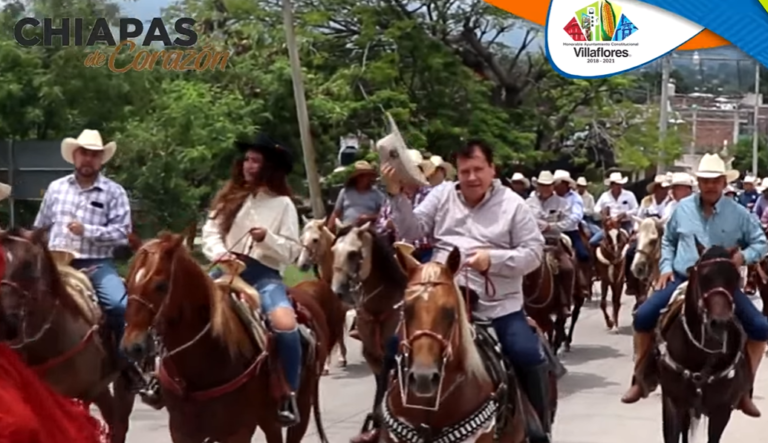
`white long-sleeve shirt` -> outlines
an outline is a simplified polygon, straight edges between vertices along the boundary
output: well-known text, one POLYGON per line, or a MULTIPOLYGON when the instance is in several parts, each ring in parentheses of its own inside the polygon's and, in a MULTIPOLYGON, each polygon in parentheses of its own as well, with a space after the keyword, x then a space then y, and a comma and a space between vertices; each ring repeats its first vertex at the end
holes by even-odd
POLYGON ((224 235, 220 232, 218 220, 209 217, 202 230, 202 243, 204 255, 211 261, 216 261, 228 252, 244 254, 251 257, 265 265, 282 273, 289 264, 293 263, 300 253, 299 244, 299 225, 297 211, 291 199, 285 196, 276 196, 268 192, 260 192, 256 195, 248 197, 237 214, 229 232, 224 235), (254 242, 250 236, 249 231, 258 227, 267 229, 266 236, 262 242, 254 242))
POLYGON ((629 216, 634 215, 638 208, 638 203, 634 194, 630 191, 623 189, 620 195, 615 199, 610 190, 603 193, 596 203, 595 209, 597 212, 601 212, 606 208, 608 208, 610 217, 617 217, 625 214, 629 216))

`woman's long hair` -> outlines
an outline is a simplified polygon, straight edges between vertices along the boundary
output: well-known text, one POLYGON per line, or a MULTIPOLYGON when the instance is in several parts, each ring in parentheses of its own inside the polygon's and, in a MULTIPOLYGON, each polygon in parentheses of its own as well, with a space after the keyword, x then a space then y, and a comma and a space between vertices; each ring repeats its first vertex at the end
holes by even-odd
POLYGON ((242 157, 235 161, 231 169, 230 178, 214 197, 211 206, 211 217, 217 219, 222 234, 226 235, 230 230, 238 213, 249 195, 254 195, 260 187, 266 187, 274 195, 292 197, 292 193, 287 181, 286 173, 274 164, 267 155, 263 155, 263 162, 253 183, 246 182, 243 172, 244 157, 242 157))

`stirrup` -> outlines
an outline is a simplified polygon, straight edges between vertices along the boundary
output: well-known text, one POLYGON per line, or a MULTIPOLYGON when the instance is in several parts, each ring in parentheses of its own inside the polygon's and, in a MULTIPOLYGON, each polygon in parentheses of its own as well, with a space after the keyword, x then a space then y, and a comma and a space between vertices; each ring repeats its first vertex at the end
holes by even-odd
POLYGON ((363 425, 360 432, 361 434, 369 432, 376 428, 376 418, 374 413, 370 412, 366 416, 364 420, 363 425))

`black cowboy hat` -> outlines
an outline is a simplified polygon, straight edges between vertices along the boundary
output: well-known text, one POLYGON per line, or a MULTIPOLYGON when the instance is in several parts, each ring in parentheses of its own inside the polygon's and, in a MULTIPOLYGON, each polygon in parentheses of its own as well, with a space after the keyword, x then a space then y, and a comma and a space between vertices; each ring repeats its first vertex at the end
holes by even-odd
POLYGON ((275 141, 265 133, 259 133, 256 137, 240 139, 235 142, 235 146, 243 153, 252 150, 259 152, 270 160, 279 168, 289 174, 293 168, 293 156, 291 152, 286 146, 275 141))

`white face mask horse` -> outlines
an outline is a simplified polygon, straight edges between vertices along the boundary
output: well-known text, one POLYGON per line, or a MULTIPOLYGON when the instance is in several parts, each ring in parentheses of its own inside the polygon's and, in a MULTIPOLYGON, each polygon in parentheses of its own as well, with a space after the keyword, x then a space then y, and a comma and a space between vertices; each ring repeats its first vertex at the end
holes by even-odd
POLYGON ((369 277, 371 270, 374 234, 370 229, 371 223, 369 222, 360 227, 344 227, 339 230, 340 234, 332 248, 333 256, 333 274, 331 284, 332 289, 344 302, 358 304, 359 300, 355 299, 360 296, 359 286, 369 277))
POLYGON ((664 224, 662 220, 655 217, 650 217, 644 219, 634 218, 638 225, 636 237, 637 245, 636 251, 631 267, 631 271, 639 280, 646 280, 651 278, 656 268, 657 270, 660 258, 660 244, 663 233, 664 224))
POLYGON ((330 249, 335 237, 326 226, 326 219, 316 220, 310 220, 303 217, 304 225, 300 238, 302 249, 296 264, 302 272, 307 272, 314 266, 319 266, 325 258, 325 254, 329 253, 330 249))

